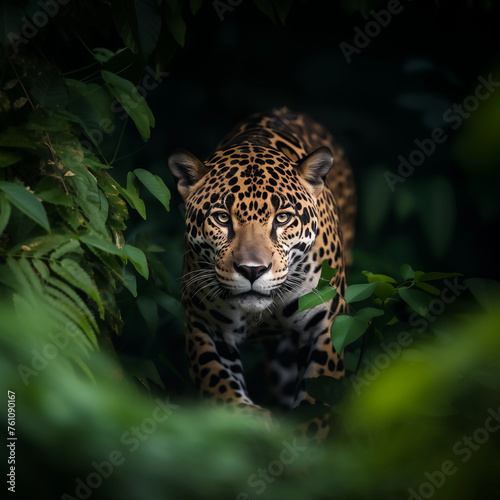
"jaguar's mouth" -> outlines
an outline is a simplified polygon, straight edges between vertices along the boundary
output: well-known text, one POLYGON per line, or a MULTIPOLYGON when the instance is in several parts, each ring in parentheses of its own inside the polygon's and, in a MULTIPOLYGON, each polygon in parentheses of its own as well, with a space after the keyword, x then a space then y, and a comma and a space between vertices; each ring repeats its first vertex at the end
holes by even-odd
POLYGON ((269 294, 263 294, 263 293, 251 290, 251 291, 241 293, 234 295, 234 297, 239 298, 248 298, 252 297, 259 298, 269 298, 269 294))
POLYGON ((263 294, 258 292, 253 291, 249 291, 234 295, 229 299, 232 305, 245 312, 250 312, 254 313, 263 311, 270 308, 274 301, 270 295, 263 294))

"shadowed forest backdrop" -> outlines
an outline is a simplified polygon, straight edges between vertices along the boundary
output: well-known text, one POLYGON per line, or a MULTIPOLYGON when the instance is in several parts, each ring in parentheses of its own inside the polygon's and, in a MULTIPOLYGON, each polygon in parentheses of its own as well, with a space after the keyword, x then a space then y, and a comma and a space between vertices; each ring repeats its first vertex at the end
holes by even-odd
MULTIPOLYGON (((0 154, 0 374, 5 412, 9 417, 3 436, 17 437, 1 464, 14 480, 16 493, 48 498, 114 498, 133 499, 232 498, 495 498, 500 442, 500 360, 498 239, 494 233, 499 227, 500 100, 499 7, 492 1, 244 1, 129 0, 125 1, 1 1, 0 154), (377 289, 363 302, 384 312, 345 342, 348 373, 344 383, 311 382, 310 389, 333 406, 333 433, 324 449, 313 450, 294 445, 291 418, 280 415, 282 427, 275 431, 200 404, 188 375, 183 336, 180 285, 183 251, 183 206, 165 162, 169 154, 181 147, 204 159, 235 123, 254 112, 282 106, 309 114, 331 131, 345 149, 353 167, 359 198, 358 230, 349 284, 377 282, 377 289)), ((252 343, 243 350, 252 394, 262 398, 261 346, 252 343)))

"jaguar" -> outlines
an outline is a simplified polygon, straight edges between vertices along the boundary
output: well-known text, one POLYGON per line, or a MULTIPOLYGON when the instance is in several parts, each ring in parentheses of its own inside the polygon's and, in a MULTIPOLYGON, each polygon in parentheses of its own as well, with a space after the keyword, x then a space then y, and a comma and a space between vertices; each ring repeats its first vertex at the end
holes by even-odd
MULTIPOLYGON (((188 320, 185 326, 186 349, 190 364, 190 373, 202 395, 229 409, 251 412, 268 412, 253 401, 247 387, 240 351, 241 342, 258 339, 263 342, 266 361, 266 384, 271 399, 278 407, 289 408, 318 402, 305 391, 305 379, 325 375, 340 379, 344 373, 342 354, 335 351, 329 334, 332 321, 346 306, 343 297, 346 285, 346 272, 351 264, 356 212, 356 195, 353 175, 344 151, 329 132, 307 115, 282 108, 252 115, 236 126, 217 146, 215 152, 203 162, 185 150, 175 151, 167 161, 185 205, 185 252, 183 274, 183 302, 188 320), (338 271, 329 283, 339 291, 333 298, 308 310, 299 312, 298 299, 316 288, 324 261, 338 271)), ((328 433, 328 418, 314 418, 300 431, 311 441, 328 433)))

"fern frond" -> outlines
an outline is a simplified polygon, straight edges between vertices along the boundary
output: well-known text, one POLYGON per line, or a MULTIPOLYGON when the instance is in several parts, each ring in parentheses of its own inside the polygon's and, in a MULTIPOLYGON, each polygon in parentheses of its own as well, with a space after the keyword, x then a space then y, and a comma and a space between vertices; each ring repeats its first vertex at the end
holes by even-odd
POLYGON ((16 285, 16 276, 10 267, 6 264, 5 264, 1 266, 0 267, 0 283, 7 286, 8 287, 13 290, 17 290, 16 285))
POLYGON ((58 279, 53 277, 49 277, 48 284, 58 289, 62 292, 66 294, 81 310, 84 314, 96 332, 99 330, 94 315, 87 305, 73 288, 72 288, 65 283, 58 279))
POLYGON ((50 267, 52 271, 67 281, 72 286, 83 291, 90 297, 91 297, 98 306, 101 319, 104 318, 104 308, 99 293, 96 286, 90 277, 78 263, 71 259, 66 258, 58 262, 51 262, 50 267))
POLYGON ((30 241, 24 242, 12 248, 10 252, 12 254, 22 254, 28 257, 35 258, 40 258, 51 252, 68 241, 68 235, 54 232, 53 233, 43 236, 38 237, 30 241), (29 248, 29 251, 25 252, 22 247, 29 248))
POLYGON ((19 265, 19 260, 12 257, 7 257, 7 263, 8 267, 12 274, 11 284, 12 288, 16 291, 21 295, 27 298, 30 302, 34 302, 34 295, 32 287, 30 281, 19 265))
POLYGON ((50 254, 50 259, 55 260, 59 259, 65 255, 75 252, 81 249, 79 240, 75 239, 71 239, 65 243, 55 250, 50 254))
POLYGON ((85 362, 78 356, 72 356, 72 357, 75 362, 82 370, 91 380, 95 385, 96 381, 96 380, 91 370, 85 362))
POLYGON ((43 284, 41 278, 36 271, 31 265, 28 259, 23 256, 17 261, 20 268, 22 270, 29 282, 35 292, 43 296, 43 284))
POLYGON ((50 272, 49 269, 46 264, 42 261, 38 259, 32 259, 32 264, 41 277, 45 282, 49 280, 50 276, 50 272))
POLYGON ((47 287, 46 291, 45 300, 52 308, 57 310, 66 317, 65 328, 68 320, 72 321, 80 330, 81 329, 97 350, 98 347, 97 338, 93 329, 89 324, 86 318, 80 312, 78 308, 75 308, 74 303, 64 294, 55 288, 47 287))
POLYGON ((82 352, 87 354, 89 351, 96 350, 84 332, 79 326, 56 308, 50 307, 48 314, 59 326, 60 331, 72 338, 75 339, 75 344, 82 352))

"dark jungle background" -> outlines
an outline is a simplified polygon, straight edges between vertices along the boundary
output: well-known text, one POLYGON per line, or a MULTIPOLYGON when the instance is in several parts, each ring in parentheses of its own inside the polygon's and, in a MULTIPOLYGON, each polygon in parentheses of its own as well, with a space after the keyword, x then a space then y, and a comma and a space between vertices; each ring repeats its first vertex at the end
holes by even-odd
MULTIPOLYGON (((499 4, 489 0, 431 1, 153 0, 19 1, 1 1, 0 155, 0 364, 4 491, 20 498, 220 499, 497 498, 500 430, 499 225, 500 101, 499 4), (254 112, 284 106, 309 114, 331 131, 345 149, 353 167, 358 193, 359 210, 354 260, 348 284, 378 282, 376 291, 363 303, 384 309, 384 315, 369 324, 363 337, 346 346, 347 375, 343 383, 319 380, 309 386, 332 408, 332 432, 324 448, 301 446, 294 439, 293 426, 312 414, 278 415, 281 428, 270 431, 261 422, 235 416, 200 401, 189 379, 182 329, 181 282, 183 247, 183 206, 166 163, 169 154, 182 147, 203 159, 238 121, 254 112), (411 296, 393 291, 413 287, 411 296), (407 343, 400 342, 402 331, 410 334, 407 343)), ((265 397, 261 345, 251 344, 242 349, 251 393, 258 399, 265 397)))

